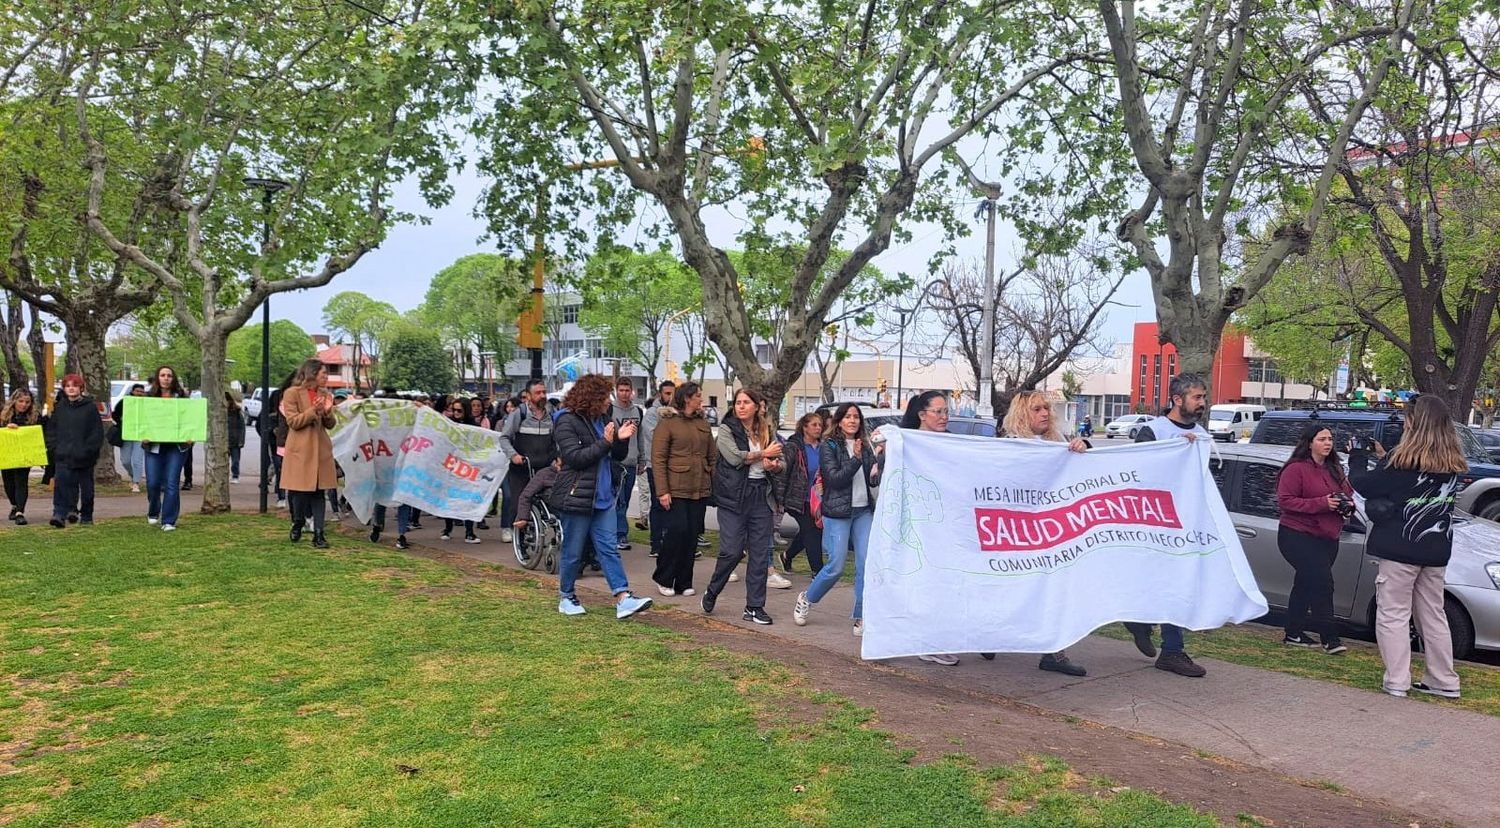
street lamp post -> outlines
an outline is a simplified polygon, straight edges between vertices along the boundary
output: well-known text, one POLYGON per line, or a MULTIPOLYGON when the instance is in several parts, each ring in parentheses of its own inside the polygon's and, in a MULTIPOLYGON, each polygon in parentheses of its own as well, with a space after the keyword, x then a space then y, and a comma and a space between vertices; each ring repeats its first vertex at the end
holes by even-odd
POLYGON ((915 302, 911 308, 893 307, 899 316, 898 354, 897 377, 897 390, 895 400, 896 408, 904 407, 904 388, 903 384, 904 362, 904 335, 908 317, 914 318, 922 302, 938 280, 934 279, 926 284, 919 293, 915 302))
MULTIPOLYGON (((268 438, 273 432, 267 428, 270 398, 269 390, 270 380, 270 298, 268 294, 262 304, 263 331, 262 336, 261 409, 258 421, 261 441, 261 456, 259 494, 259 512, 263 514, 268 511, 269 482, 272 451, 268 438)), ((290 185, 285 182, 268 178, 245 178, 242 183, 248 188, 261 190, 263 219, 261 239, 263 256, 270 239, 270 220, 272 196, 290 185)))

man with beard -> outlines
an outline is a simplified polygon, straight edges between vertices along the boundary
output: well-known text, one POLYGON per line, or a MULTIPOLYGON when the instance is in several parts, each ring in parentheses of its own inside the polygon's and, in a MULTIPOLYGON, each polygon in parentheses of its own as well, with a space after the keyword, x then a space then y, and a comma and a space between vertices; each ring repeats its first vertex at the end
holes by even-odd
MULTIPOLYGON (((1147 422, 1137 433, 1136 442, 1177 439, 1193 441, 1211 437, 1199 422, 1207 409, 1207 387, 1203 379, 1195 373, 1182 373, 1171 378, 1169 386, 1171 405, 1167 413, 1147 422)), ((1152 624, 1125 621, 1139 651, 1148 657, 1156 657, 1155 667, 1184 677, 1203 677, 1207 671, 1185 653, 1183 628, 1165 623, 1161 625, 1161 652, 1159 658, 1152 640, 1152 624)))

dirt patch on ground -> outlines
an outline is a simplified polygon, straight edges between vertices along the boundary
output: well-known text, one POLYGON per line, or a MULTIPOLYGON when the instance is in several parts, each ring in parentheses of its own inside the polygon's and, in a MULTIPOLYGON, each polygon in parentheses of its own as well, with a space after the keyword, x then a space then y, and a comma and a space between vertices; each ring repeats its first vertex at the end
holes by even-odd
MULTIPOLYGON (((1386 803, 1358 798, 1260 768, 1205 754, 1186 746, 1056 713, 1000 696, 944 686, 887 664, 867 662, 813 646, 767 636, 687 612, 660 609, 638 616, 639 620, 689 636, 682 648, 718 648, 785 666, 804 688, 834 692, 876 713, 872 725, 892 734, 897 744, 914 751, 918 762, 965 754, 981 767, 995 767, 1052 755, 1068 763, 1085 788, 1098 776, 1117 782, 1114 793, 1130 788, 1146 790, 1213 815, 1226 825, 1256 824, 1241 818, 1252 817, 1262 825, 1356 828, 1439 824, 1386 803)), ((413 549, 416 556, 450 565, 471 578, 492 578, 511 583, 533 585, 542 577, 440 551, 413 549)), ((794 712, 797 719, 812 722, 826 713, 822 706, 798 693, 787 693, 807 701, 794 712)), ((1022 807, 1005 800, 1005 785, 996 785, 995 800, 1000 808, 1022 807)))

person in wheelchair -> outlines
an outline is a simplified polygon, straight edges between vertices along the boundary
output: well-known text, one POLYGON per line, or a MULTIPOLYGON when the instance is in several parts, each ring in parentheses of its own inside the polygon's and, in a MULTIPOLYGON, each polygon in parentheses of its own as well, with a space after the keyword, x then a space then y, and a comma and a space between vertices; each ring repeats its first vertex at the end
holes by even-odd
POLYGON ((522 530, 528 525, 532 504, 537 497, 544 494, 554 483, 561 469, 561 458, 553 460, 551 464, 534 473, 519 495, 517 502, 516 519, 513 524, 514 530, 522 530))

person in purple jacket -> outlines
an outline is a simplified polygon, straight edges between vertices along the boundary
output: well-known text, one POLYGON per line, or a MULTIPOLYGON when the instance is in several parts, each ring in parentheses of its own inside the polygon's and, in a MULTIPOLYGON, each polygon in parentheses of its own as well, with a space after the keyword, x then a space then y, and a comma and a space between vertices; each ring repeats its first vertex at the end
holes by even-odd
POLYGON ((1304 428, 1290 458, 1278 476, 1277 494, 1280 516, 1277 538, 1281 554, 1296 571, 1285 617, 1284 644, 1300 647, 1322 647, 1328 654, 1340 654, 1348 649, 1340 641, 1333 616, 1334 585, 1332 567, 1339 549, 1339 537, 1347 517, 1354 512, 1353 490, 1340 461, 1331 429, 1315 422, 1304 428), (1318 642, 1304 632, 1304 625, 1312 627, 1321 638, 1318 642))

